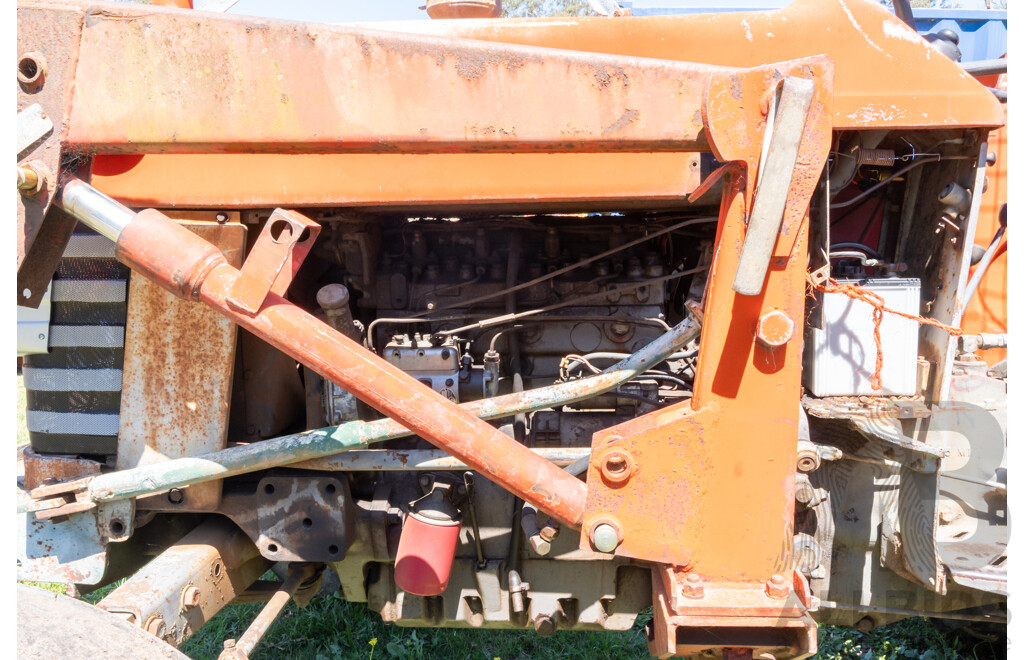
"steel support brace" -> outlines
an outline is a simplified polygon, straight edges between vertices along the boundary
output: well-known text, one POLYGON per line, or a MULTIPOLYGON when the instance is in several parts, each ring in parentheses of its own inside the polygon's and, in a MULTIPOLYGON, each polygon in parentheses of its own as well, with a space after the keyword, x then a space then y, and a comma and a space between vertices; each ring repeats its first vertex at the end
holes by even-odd
POLYGON ((100 601, 97 606, 110 612, 121 614, 134 624, 176 646, 180 645, 269 569, 272 562, 263 558, 248 536, 229 521, 221 517, 214 517, 205 522, 151 561, 139 572, 100 601))
MULTIPOLYGON (((807 244, 807 210, 827 156, 831 136, 830 103, 831 75, 826 69, 811 76, 814 92, 801 127, 787 126, 787 142, 798 144, 791 181, 780 182, 767 171, 755 193, 753 158, 741 156, 743 141, 715 142, 718 160, 746 161, 723 175, 724 186, 714 262, 709 280, 693 399, 594 434, 588 477, 587 509, 581 536, 581 547, 659 563, 654 580, 655 617, 651 653, 660 657, 720 648, 723 639, 775 658, 801 658, 815 651, 815 624, 807 612, 812 605, 808 591, 791 564, 801 366, 807 244), (758 195, 775 197, 778 228, 770 235, 747 221, 750 208, 757 208, 758 195), (746 270, 744 296, 732 288, 747 246, 760 250, 768 268, 746 270), (718 151, 732 152, 736 157, 723 157, 718 151)), ((712 87, 708 108, 716 97, 712 87)))

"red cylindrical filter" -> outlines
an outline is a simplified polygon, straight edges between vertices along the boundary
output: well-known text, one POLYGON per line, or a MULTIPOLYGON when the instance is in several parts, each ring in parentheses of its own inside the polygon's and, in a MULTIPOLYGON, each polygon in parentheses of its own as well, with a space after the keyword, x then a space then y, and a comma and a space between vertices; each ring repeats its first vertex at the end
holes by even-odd
POLYGON ((425 497, 413 503, 404 523, 397 552, 394 577, 397 586, 408 593, 424 596, 435 596, 441 594, 447 587, 461 527, 461 518, 458 511, 445 497, 441 490, 436 489, 425 497))

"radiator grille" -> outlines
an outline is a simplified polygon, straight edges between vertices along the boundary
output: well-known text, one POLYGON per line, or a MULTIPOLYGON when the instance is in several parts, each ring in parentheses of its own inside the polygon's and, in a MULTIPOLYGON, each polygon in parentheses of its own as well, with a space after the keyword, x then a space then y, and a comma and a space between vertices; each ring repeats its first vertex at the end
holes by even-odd
POLYGON ((120 404, 129 270, 114 259, 114 245, 108 239, 80 226, 72 237, 55 274, 51 292, 51 322, 48 353, 25 356, 23 370, 27 403, 26 419, 31 445, 36 452, 101 456, 116 454, 120 404))

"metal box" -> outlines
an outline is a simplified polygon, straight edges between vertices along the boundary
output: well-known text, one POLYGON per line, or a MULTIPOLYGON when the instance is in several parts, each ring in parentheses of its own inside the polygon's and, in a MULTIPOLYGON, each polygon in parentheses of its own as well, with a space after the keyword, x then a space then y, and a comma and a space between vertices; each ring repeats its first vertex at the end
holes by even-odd
MULTIPOLYGON (((917 393, 918 325, 915 321, 887 313, 883 315, 880 329, 883 360, 880 390, 873 390, 871 385, 876 359, 874 332, 873 307, 864 301, 853 299, 841 293, 823 293, 818 304, 822 305, 823 329, 809 327, 806 344, 803 380, 806 388, 816 396, 913 395, 917 393)), ((887 308, 915 316, 920 314, 920 279, 871 279, 855 282, 848 280, 839 283, 857 283, 883 298, 887 308)))

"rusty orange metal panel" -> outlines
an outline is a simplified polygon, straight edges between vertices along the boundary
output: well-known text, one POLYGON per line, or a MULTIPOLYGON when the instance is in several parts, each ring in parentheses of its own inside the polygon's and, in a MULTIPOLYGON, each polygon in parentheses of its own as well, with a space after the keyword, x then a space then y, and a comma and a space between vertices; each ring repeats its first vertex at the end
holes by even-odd
POLYGON ((999 126, 1004 120, 998 101, 955 62, 942 55, 883 6, 869 0, 797 0, 780 10, 607 19, 597 18, 506 19, 498 21, 420 21, 372 25, 398 31, 669 60, 703 62, 714 65, 743 68, 825 54, 835 63, 835 97, 833 107, 834 129, 999 126))
MULTIPOLYGON (((131 277, 126 328, 122 399, 116 468, 124 469, 222 449, 226 446, 230 397, 235 354, 237 326, 207 307, 182 300, 142 276, 131 277)), ((233 214, 233 223, 184 221, 183 225, 220 248, 229 263, 241 265, 247 228, 238 223, 238 214, 233 214)), ((138 500, 139 508, 203 511, 214 510, 220 501, 221 483, 213 482, 190 486, 182 491, 180 499, 168 501, 167 494, 138 500)))
POLYGON ((662 152, 645 154, 623 153, 589 154, 356 154, 290 155, 248 154, 95 156, 91 182, 97 189, 132 206, 243 208, 327 206, 412 208, 441 207, 460 212, 508 210, 523 206, 546 211, 592 209, 656 208, 678 206, 700 182, 699 154, 662 152))
MULTIPOLYGON (((960 326, 967 334, 1006 332, 1008 327, 1008 300, 1007 267, 1008 257, 1004 255, 993 260, 965 312, 960 326)), ((1005 127, 989 133, 988 152, 997 154, 995 164, 986 168, 988 187, 982 198, 976 233, 976 243, 986 248, 999 227, 999 211, 1008 198, 1007 162, 1008 158, 1006 131, 1005 127)), ((1006 348, 994 348, 981 351, 980 354, 990 365, 1007 358, 1006 348)), ((1006 90, 1006 74, 1001 74, 995 86, 1006 90)))
POLYGON ((371 31, 355 28, 252 19, 172 9, 97 4, 86 8, 65 144, 86 153, 172 153, 239 152, 302 153, 355 152, 367 153, 680 151, 700 149, 704 144, 700 114, 706 79, 719 68, 706 65, 371 31))
MULTIPOLYGON (((581 546, 598 548, 593 537, 603 523, 618 531, 616 554, 677 566, 709 578, 766 581, 774 574, 786 572, 791 546, 803 333, 796 332, 785 341, 758 335, 766 328, 765 317, 784 315, 795 325, 804 319, 808 207, 831 143, 831 70, 824 64, 814 64, 816 89, 797 155, 798 166, 788 192, 783 220, 762 292, 755 296, 738 295, 730 286, 739 264, 756 171, 757 143, 744 140, 726 130, 712 131, 710 138, 721 158, 747 161, 732 165, 725 179, 714 261, 710 275, 692 400, 596 433, 588 476, 588 494, 581 546)), ((717 120, 728 125, 730 89, 740 87, 742 98, 754 97, 754 76, 735 81, 723 76, 713 79, 708 106, 717 86, 725 90, 717 120)))

